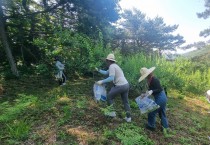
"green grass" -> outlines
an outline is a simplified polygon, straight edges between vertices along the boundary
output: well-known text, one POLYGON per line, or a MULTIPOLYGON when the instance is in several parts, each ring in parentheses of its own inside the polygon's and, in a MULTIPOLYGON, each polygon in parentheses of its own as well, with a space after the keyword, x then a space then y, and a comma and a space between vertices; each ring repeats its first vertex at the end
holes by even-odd
POLYGON ((27 138, 29 134, 30 129, 30 125, 24 121, 20 120, 20 121, 15 120, 13 123, 7 124, 6 125, 7 129, 5 130, 7 131, 10 138, 19 140, 23 140, 27 139, 27 138))
POLYGON ((154 133, 144 129, 144 125, 147 121, 147 115, 145 114, 141 115, 139 109, 135 103, 135 98, 140 94, 133 92, 129 95, 132 112, 132 123, 126 123, 123 119, 125 115, 122 103, 120 96, 116 97, 114 106, 113 107, 117 113, 117 117, 113 119, 105 116, 104 113, 108 109, 105 102, 95 102, 92 91, 95 80, 88 78, 68 81, 66 86, 58 87, 56 81, 39 78, 33 78, 31 79, 23 78, 19 80, 10 80, 6 81, 2 80, 1 83, 6 91, 4 97, 0 97, 0 145, 17 144, 57 144, 61 145, 74 144, 88 144, 92 145, 113 144, 119 145, 120 144, 126 145, 139 144, 159 144, 163 145, 174 144, 208 144, 209 142, 208 136, 209 136, 210 125, 209 123, 210 117, 206 112, 210 110, 210 106, 204 98, 190 94, 186 92, 183 94, 176 90, 168 90, 169 95, 167 107, 168 109, 167 114, 169 121, 170 128, 169 135, 165 135, 161 130, 160 120, 157 116, 157 128, 154 133))

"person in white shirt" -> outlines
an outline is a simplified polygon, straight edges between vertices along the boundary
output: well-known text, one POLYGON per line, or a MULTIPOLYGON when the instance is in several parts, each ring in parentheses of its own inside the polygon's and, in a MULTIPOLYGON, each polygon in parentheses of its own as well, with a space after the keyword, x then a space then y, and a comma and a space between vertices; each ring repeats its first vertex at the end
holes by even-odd
POLYGON ((66 85, 66 77, 63 71, 64 71, 65 66, 63 66, 65 65, 60 62, 58 57, 56 57, 54 58, 56 69, 57 67, 57 73, 56 77, 58 80, 60 86, 66 85))
MULTIPOLYGON (((109 92, 107 96, 108 105, 112 105, 113 103, 114 98, 119 94, 121 95, 121 98, 123 102, 124 108, 126 112, 126 116, 125 119, 127 122, 131 122, 130 106, 128 98, 129 88, 129 84, 125 77, 123 72, 121 68, 116 64, 116 62, 114 54, 109 54, 106 59, 106 62, 109 68, 107 71, 101 70, 100 70, 96 68, 97 71, 104 75, 108 75, 108 78, 101 80, 97 82, 96 83, 100 85, 105 84, 103 83, 113 82, 114 85, 109 92)), ((113 117, 117 116, 115 111, 111 111, 113 112, 108 112, 106 115, 113 117)))

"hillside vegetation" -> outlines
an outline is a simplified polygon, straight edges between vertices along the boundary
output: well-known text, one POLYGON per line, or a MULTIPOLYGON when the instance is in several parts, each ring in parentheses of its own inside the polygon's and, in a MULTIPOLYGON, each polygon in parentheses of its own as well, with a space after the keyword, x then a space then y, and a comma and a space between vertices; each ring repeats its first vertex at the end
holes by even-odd
MULTIPOLYGON (((209 56, 207 52, 191 59, 179 58, 174 61, 168 61, 160 56, 158 52, 175 49, 185 43, 184 36, 174 33, 178 28, 179 24, 166 24, 161 17, 150 18, 138 9, 128 10, 123 11, 119 6, 120 1, 108 0, 52 0, 0 0, 0 92, 0 145, 124 145, 146 145, 199 144, 204 145, 209 144, 210 117, 208 113, 210 106, 205 99, 205 92, 210 89, 210 77, 209 56), (129 99, 132 113, 132 123, 126 123, 124 119, 125 115, 120 97, 116 97, 114 107, 117 113, 117 117, 109 118, 104 115, 108 110, 106 102, 95 102, 93 98, 93 84, 97 81, 103 79, 101 75, 95 73, 95 68, 108 69, 104 60, 110 52, 114 54, 117 61, 130 85, 129 99), (154 74, 168 90, 167 116, 170 128, 168 134, 162 129, 159 118, 157 118, 157 129, 154 133, 144 129, 148 114, 141 115, 134 99, 147 90, 147 82, 138 83, 139 71, 141 67, 156 67, 154 74), (65 86, 58 86, 54 76, 58 74, 58 69, 55 69, 55 60, 60 60, 63 64, 59 72, 64 69, 68 80, 65 86), (159 50, 154 53, 153 48, 159 50)), ((109 83, 107 91, 113 83, 109 83)))
MULTIPOLYGON (((93 86, 94 82, 102 79, 102 76, 94 72, 89 77, 85 75, 72 78, 68 77, 68 81, 66 86, 59 87, 57 83, 51 75, 45 76, 51 72, 46 73, 45 68, 36 68, 33 73, 30 71, 18 79, 11 79, 9 76, 1 77, 1 81, 3 92, 0 97, 0 145, 17 144, 55 144, 62 145, 71 144, 76 145, 80 144, 85 145, 102 145, 106 144, 127 145, 146 144, 150 145, 189 144, 209 144, 210 116, 208 113, 210 106, 205 99, 205 93, 210 85, 210 68, 197 69, 195 64, 189 60, 181 59, 171 62, 153 55, 147 56, 141 53, 124 57, 119 53, 116 52, 117 59, 124 72, 126 77, 131 85, 129 96, 132 113, 132 122, 127 124, 124 120, 125 115, 120 97, 116 97, 114 108, 116 109, 117 117, 113 119, 105 117, 104 112, 107 109, 106 102, 95 102, 93 98, 93 86), (157 131, 151 132, 145 130, 144 125, 147 121, 147 114, 141 115, 135 100, 145 89, 142 84, 137 83, 139 76, 139 69, 144 66, 148 67, 156 66, 155 75, 160 79, 162 84, 168 88, 168 94, 167 115, 169 120, 170 130, 168 136, 162 132, 159 118, 157 118, 157 131)), ((5 72, 0 75, 5 76, 5 72)))
POLYGON ((115 105, 117 113, 117 117, 113 119, 104 116, 102 109, 106 107, 106 103, 101 102, 97 103, 94 101, 92 89, 94 82, 97 78, 82 78, 75 80, 69 80, 66 86, 58 87, 55 81, 38 77, 31 77, 31 79, 23 78, 19 80, 8 80, 10 81, 1 80, 5 90, 6 91, 4 95, 0 97, 0 128, 0 145, 19 144, 56 144, 60 145, 75 144, 90 145, 111 144, 122 145, 145 144, 159 144, 163 145, 174 144, 200 144, 204 145, 210 143, 208 138, 210 126, 209 121, 210 117, 208 113, 209 107, 203 96, 192 96, 192 94, 180 95, 176 90, 169 90, 169 101, 167 106, 168 110, 167 113, 170 124, 171 131, 170 136, 165 136, 161 130, 160 121, 158 117, 157 124, 157 132, 150 132, 144 129, 144 125, 147 120, 147 115, 140 115, 140 111, 136 105, 135 100, 138 94, 131 92, 129 96, 132 110, 132 123, 126 123, 123 119, 125 115, 122 108, 120 97, 117 97, 115 105))
POLYGON ((207 47, 200 49, 189 52, 182 55, 183 56, 187 58, 195 58, 200 59, 198 58, 202 59, 206 59, 206 61, 209 61, 207 59, 210 59, 210 46, 207 46, 207 47))

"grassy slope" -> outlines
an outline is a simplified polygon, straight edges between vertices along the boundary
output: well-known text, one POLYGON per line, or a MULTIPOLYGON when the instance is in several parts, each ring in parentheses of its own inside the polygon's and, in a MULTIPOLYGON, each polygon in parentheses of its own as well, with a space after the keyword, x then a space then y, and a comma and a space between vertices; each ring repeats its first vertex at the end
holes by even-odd
MULTIPOLYGON (((0 97, 0 105, 7 100, 14 108, 17 102, 13 102, 14 98, 18 98, 18 94, 23 94, 37 98, 37 100, 24 108, 9 120, 0 124, 0 145, 15 144, 57 144, 61 145, 74 144, 93 144, 97 145, 102 144, 121 144, 121 140, 116 137, 115 131, 121 125, 126 123, 122 118, 124 116, 120 98, 121 97, 117 97, 115 107, 117 111, 118 115, 116 119, 105 118, 100 108, 105 108, 105 103, 97 103, 93 100, 92 87, 95 80, 93 79, 79 79, 74 81, 68 82, 66 86, 62 87, 57 87, 57 84, 52 80, 46 80, 38 78, 30 78, 18 80, 2 81, 3 86, 6 91, 4 95, 0 97), (25 138, 18 138, 18 132, 15 136, 8 127, 21 120, 30 126, 30 130, 25 138)), ((134 100, 136 96, 134 93, 130 93, 130 100, 132 108, 132 125, 143 130, 141 135, 154 141, 154 144, 168 145, 169 144, 208 144, 209 142, 208 138, 209 134, 210 126, 209 122, 210 118, 210 114, 206 113, 210 110, 210 106, 203 98, 205 97, 194 96, 191 94, 184 96, 179 94, 173 90, 169 90, 169 99, 168 106, 169 110, 167 112, 168 117, 173 136, 166 138, 161 131, 160 120, 157 118, 157 128, 156 132, 150 132, 144 129, 144 124, 147 120, 147 115, 140 115, 139 109, 136 106, 134 100)), ((0 119, 6 109, 2 110, 0 106, 0 119)))

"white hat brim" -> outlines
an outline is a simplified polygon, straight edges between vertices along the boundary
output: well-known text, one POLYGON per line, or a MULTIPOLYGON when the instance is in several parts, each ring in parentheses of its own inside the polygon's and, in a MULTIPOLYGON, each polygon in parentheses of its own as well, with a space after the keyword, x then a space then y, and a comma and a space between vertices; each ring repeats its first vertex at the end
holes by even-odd
POLYGON ((116 62, 116 60, 107 58, 105 59, 108 60, 116 62))
POLYGON ((141 82, 143 80, 151 73, 155 70, 155 67, 153 67, 149 69, 148 72, 141 76, 138 81, 141 82))

